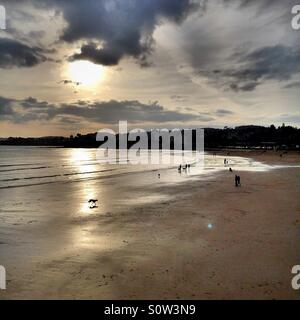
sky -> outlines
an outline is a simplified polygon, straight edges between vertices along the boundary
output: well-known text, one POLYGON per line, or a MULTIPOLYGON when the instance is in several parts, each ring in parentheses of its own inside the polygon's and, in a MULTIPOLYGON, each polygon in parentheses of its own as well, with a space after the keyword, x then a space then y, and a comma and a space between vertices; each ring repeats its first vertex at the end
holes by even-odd
POLYGON ((226 126, 286 124, 300 127, 300 31, 292 28, 292 6, 300 4, 300 0, 83 0, 0 0, 6 11, 6 30, 0 30, 0 136, 48 136, 95 132, 103 127, 116 130, 119 120, 127 120, 130 128, 222 127, 226 126))

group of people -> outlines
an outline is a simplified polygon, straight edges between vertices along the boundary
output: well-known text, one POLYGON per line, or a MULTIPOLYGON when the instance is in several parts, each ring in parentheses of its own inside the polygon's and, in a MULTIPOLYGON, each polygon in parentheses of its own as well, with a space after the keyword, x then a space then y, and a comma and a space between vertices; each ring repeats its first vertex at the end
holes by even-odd
POLYGON ((182 172, 180 171, 190 169, 191 165, 190 164, 182 165, 180 164, 178 168, 178 172, 182 172))
MULTIPOLYGON (((182 165, 180 164, 178 168, 178 172, 182 173, 180 172, 183 170, 188 170, 191 166, 190 164, 182 165)), ((237 187, 241 186, 241 177, 239 175, 235 175, 235 186, 237 187)), ((228 164, 229 162, 225 157, 224 161, 224 165, 228 164)), ((229 171, 229 172, 233 172, 232 168, 230 166, 229 171)), ((159 173, 159 177, 160 179, 160 175, 159 173)))

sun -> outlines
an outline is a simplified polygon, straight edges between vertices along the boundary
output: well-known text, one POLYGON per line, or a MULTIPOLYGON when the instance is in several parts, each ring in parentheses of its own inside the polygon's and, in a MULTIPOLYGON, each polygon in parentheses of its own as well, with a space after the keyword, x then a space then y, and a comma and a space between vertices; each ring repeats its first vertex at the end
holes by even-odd
POLYGON ((69 63, 68 68, 68 73, 72 81, 82 85, 91 86, 96 84, 103 80, 104 76, 104 67, 95 64, 88 61, 80 60, 69 63))

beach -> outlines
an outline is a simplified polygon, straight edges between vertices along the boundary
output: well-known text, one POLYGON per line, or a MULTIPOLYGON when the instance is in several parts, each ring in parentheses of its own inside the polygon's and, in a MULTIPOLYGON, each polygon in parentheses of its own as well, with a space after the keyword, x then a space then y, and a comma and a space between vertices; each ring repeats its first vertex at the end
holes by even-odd
POLYGON ((90 178, 68 183, 64 180, 58 183, 49 180, 24 187, 0 188, 1 209, 0 222, 0 264, 5 266, 7 274, 7 289, 0 291, 0 299, 300 299, 300 292, 291 287, 292 267, 300 263, 300 153, 288 153, 280 157, 277 151, 217 151, 218 159, 241 157, 252 159, 266 166, 251 168, 234 168, 232 173, 226 168, 209 172, 203 175, 180 176, 176 169, 160 170, 160 180, 155 169, 131 174, 122 173, 99 179, 90 178), (92 209, 87 208, 87 200, 91 195, 99 199, 98 208, 92 209), (241 177, 241 187, 235 188, 234 177, 237 172, 241 177))

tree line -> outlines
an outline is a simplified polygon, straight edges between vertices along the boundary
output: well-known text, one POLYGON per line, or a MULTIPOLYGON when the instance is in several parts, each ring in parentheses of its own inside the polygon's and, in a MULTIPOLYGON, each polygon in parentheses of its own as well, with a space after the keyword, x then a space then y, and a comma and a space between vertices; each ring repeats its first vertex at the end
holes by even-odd
MULTIPOLYGON (((268 127, 251 125, 245 126, 238 126, 233 128, 229 127, 219 128, 204 128, 204 141, 206 149, 213 148, 257 148, 280 149, 300 150, 300 129, 290 126, 283 125, 275 128, 274 124, 268 127)), ((95 147, 99 147, 102 143, 96 140, 97 133, 92 133, 84 135, 78 133, 77 135, 66 137, 59 136, 49 137, 32 138, 12 137, 0 140, 0 145, 44 146, 67 147, 80 147, 84 148, 95 147)), ((195 129, 191 129, 193 132, 193 139, 195 138, 195 129)), ((133 143, 129 143, 127 147, 131 147, 133 143)), ((195 141, 193 140, 193 148, 195 147, 195 141)), ((149 130, 148 135, 150 142, 150 132, 149 130)), ((171 150, 173 143, 171 140, 171 150)), ((117 136, 117 142, 119 137, 117 136)))

